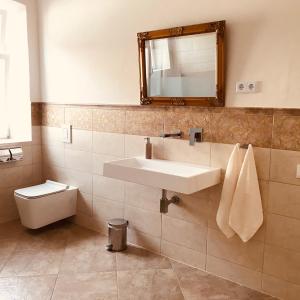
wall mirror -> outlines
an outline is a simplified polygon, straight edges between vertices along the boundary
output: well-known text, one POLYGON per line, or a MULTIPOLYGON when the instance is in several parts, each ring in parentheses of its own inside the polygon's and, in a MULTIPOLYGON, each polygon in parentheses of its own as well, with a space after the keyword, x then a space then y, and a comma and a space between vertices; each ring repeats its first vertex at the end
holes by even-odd
POLYGON ((224 106, 225 102, 225 70, 224 51, 225 21, 207 23, 138 33, 140 80, 140 99, 142 105, 186 105, 209 106, 224 106))

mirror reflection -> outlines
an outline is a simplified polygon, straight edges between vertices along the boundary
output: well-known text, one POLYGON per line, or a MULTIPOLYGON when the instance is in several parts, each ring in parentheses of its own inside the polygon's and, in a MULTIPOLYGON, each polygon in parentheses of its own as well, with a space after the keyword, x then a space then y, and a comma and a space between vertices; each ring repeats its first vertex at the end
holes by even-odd
POLYGON ((217 69, 216 48, 216 42, 217 36, 215 32, 211 33, 206 33, 175 37, 147 40, 145 42, 145 57, 146 67, 147 95, 151 97, 216 97, 216 73, 217 69))

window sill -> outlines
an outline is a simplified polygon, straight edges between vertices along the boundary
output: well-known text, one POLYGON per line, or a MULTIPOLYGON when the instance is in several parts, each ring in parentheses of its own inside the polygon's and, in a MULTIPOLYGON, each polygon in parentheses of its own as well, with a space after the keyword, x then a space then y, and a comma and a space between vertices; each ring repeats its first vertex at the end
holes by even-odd
POLYGON ((32 141, 28 139, 0 139, 0 147, 2 146, 13 145, 18 144, 31 143, 32 141))

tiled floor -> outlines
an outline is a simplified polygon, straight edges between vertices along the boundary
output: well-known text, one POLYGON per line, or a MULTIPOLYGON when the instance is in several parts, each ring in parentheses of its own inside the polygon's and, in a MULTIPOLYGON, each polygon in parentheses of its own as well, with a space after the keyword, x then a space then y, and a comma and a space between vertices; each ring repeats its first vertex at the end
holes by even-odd
POLYGON ((131 246, 125 252, 111 253, 105 250, 107 238, 96 233, 67 222, 61 222, 36 231, 25 230, 17 221, 0 225, 0 300, 14 300, 18 299, 27 300, 42 300, 46 299, 65 300, 71 299, 106 300, 120 299, 125 300, 181 300, 202 300, 206 299, 217 300, 229 299, 236 300, 243 299, 264 300, 273 298, 249 289, 175 262, 161 256, 146 251, 142 249, 131 246))

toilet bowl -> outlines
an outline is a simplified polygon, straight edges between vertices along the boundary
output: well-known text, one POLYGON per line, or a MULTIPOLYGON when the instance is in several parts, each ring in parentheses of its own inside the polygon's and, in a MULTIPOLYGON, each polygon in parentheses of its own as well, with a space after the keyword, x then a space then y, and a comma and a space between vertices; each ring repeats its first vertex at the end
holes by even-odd
POLYGON ((15 190, 14 194, 15 198, 21 221, 24 226, 32 229, 36 229, 57 221, 71 216, 76 214, 76 210, 77 194, 78 188, 48 180, 43 184, 15 190))

